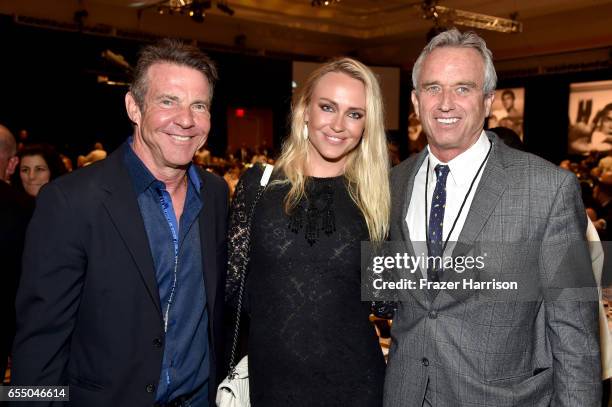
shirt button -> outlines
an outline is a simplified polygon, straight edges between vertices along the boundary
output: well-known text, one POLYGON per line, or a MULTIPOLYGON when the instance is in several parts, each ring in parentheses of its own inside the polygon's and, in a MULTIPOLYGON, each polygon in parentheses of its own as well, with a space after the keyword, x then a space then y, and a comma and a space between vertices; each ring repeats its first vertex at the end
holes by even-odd
POLYGON ((155 385, 153 384, 147 384, 145 388, 146 392, 149 393, 153 393, 155 390, 155 385))
POLYGON ((153 341, 153 346, 156 348, 161 348, 163 343, 161 342, 163 341, 159 338, 155 338, 153 341))
POLYGON ((426 358, 422 358, 422 365, 427 367, 428 365, 429 367, 429 360, 426 358))
POLYGON ((435 319, 439 316, 438 315, 436 311, 430 311, 428 315, 429 318, 431 319, 435 319))

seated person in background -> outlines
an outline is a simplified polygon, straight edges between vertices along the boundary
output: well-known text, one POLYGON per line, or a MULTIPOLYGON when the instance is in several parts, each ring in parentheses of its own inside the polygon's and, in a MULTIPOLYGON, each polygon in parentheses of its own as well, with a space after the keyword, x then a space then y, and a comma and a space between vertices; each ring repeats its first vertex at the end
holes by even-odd
POLYGON ((77 157, 77 164, 79 168, 92 164, 94 162, 102 160, 107 157, 107 153, 104 149, 102 143, 96 142, 94 145, 94 149, 85 156, 81 155, 77 157))
POLYGON ((240 148, 236 151, 235 156, 240 162, 245 163, 249 163, 251 159, 252 153, 252 151, 247 147, 245 143, 243 143, 240 148))
POLYGON ((501 127, 490 128, 489 131, 493 132, 508 146, 522 151, 526 151, 525 147, 518 134, 513 130, 507 127, 503 127, 499 126, 501 127))
POLYGON ((568 159, 566 159, 562 161, 559 166, 564 169, 570 171, 571 169, 570 164, 571 166, 571 161, 568 159))
POLYGON ((612 156, 607 156, 600 159, 596 168, 598 169, 598 176, 600 176, 607 172, 612 172, 612 156))
POLYGON ((73 167, 72 160, 67 156, 63 154, 60 154, 60 157, 65 167, 67 172, 71 172, 73 171, 73 167))
POLYGON ((232 167, 228 169, 226 173, 223 176, 228 185, 230 193, 230 197, 233 197, 235 189, 241 175, 241 166, 237 165, 233 165, 232 167))
POLYGON ((399 146, 397 143, 389 141, 387 144, 389 156, 390 164, 391 166, 395 166, 401 162, 401 158, 399 146))
POLYGON ((211 164, 212 158, 211 152, 205 147, 207 146, 203 146, 198 150, 197 150, 194 156, 194 160, 193 160, 196 165, 203 166, 207 166, 211 164))
POLYGON ((588 217, 597 229, 599 229, 597 226, 597 219, 598 221, 597 213, 595 208, 598 206, 594 199, 593 194, 593 187, 591 182, 585 180, 580 182, 581 194, 583 203, 588 217))
POLYGON ((32 142, 32 141, 29 137, 29 132, 25 129, 21 129, 18 134, 18 141, 17 150, 19 151, 23 149, 26 145, 32 142))
POLYGON ((32 144, 26 146, 18 152, 19 162, 19 176, 14 178, 14 185, 23 190, 29 195, 35 197, 37 196, 42 186, 67 172, 60 156, 52 146, 47 144, 32 144))
POLYGON ((267 163, 268 159, 262 148, 258 145, 255 147, 255 151, 251 159, 251 163, 255 164, 256 163, 267 163))

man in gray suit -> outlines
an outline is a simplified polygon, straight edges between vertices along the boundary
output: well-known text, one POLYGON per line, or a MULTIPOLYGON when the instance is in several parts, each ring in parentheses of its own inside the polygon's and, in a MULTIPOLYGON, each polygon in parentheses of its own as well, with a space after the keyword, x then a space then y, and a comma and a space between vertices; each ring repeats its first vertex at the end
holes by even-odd
POLYGON ((483 124, 490 111, 497 79, 490 52, 481 37, 452 29, 438 35, 426 46, 414 66, 412 100, 428 140, 428 147, 392 170, 392 197, 391 240, 398 241, 410 256, 420 256, 419 242, 426 244, 428 256, 479 257, 483 264, 463 273, 459 269, 432 265, 416 271, 414 278, 427 284, 424 289, 404 289, 394 320, 383 406, 488 406, 598 406, 601 402, 601 393, 597 303, 587 246, 585 242, 586 218, 575 176, 536 156, 506 147, 494 134, 483 131, 483 124), (464 282, 504 282, 504 286, 487 286, 487 291, 464 282))

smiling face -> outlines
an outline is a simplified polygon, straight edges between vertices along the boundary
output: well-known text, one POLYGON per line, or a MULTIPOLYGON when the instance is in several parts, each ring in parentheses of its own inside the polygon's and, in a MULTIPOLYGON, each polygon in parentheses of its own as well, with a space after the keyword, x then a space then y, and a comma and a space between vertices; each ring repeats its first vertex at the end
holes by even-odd
POLYGON ((126 96, 126 105, 129 117, 136 126, 133 145, 134 151, 156 178, 161 179, 166 178, 161 175, 178 169, 184 170, 191 161, 195 153, 206 141, 210 128, 210 100, 209 83, 202 73, 190 67, 168 63, 156 63, 149 68, 147 74, 147 90, 142 108, 138 106, 130 92, 126 96))
POLYGON ((427 137, 431 152, 443 162, 447 162, 468 149, 477 140, 483 129, 485 119, 489 114, 494 94, 487 95, 483 94, 484 72, 484 62, 478 51, 470 48, 442 47, 434 50, 424 60, 418 80, 417 89, 412 92, 412 100, 427 137))
POLYGON ((331 72, 322 76, 314 87, 310 102, 306 109, 305 119, 308 123, 309 143, 308 175, 323 177, 329 177, 342 174, 349 153, 357 147, 360 141, 365 127, 366 115, 366 101, 365 88, 362 82, 343 73, 331 72))
POLYGON ((44 158, 40 155, 31 155, 27 156, 22 156, 19 168, 21 181, 25 191, 32 196, 37 196, 41 187, 50 181, 50 176, 51 174, 48 166, 44 158))

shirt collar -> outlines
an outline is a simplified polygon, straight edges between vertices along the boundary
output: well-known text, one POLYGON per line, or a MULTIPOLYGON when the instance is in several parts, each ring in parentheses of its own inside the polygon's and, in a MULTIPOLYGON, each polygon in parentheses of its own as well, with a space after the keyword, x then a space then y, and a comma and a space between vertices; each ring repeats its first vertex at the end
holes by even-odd
MULTIPOLYGON (((126 165, 129 175, 136 193, 139 194, 149 188, 152 184, 157 183, 162 187, 165 187, 164 183, 156 179, 153 175, 140 159, 135 153, 132 148, 133 140, 133 136, 130 136, 127 141, 127 147, 125 151, 124 161, 126 165)), ((201 187, 201 179, 197 170, 193 164, 190 164, 187 171, 188 178, 190 182, 195 188, 196 191, 199 191, 201 187)))
POLYGON ((196 191, 200 191, 202 181, 201 180, 200 175, 196 168, 196 166, 192 163, 191 163, 188 168, 187 172, 188 178, 191 184, 194 186, 196 191))
POLYGON ((482 162, 487 155, 491 143, 483 129, 477 141, 465 151, 446 163, 441 162, 435 155, 431 153, 429 145, 427 145, 429 162, 429 179, 436 180, 435 169, 436 165, 441 164, 449 166, 449 174, 454 183, 459 186, 463 186, 471 182, 482 162))

